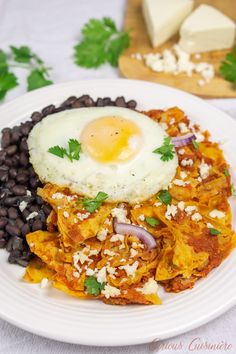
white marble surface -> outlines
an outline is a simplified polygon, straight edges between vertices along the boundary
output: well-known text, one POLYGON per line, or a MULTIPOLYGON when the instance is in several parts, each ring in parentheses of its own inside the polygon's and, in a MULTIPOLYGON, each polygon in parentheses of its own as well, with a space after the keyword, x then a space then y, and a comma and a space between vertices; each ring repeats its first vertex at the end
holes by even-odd
MULTIPOLYGON (((125 6, 125 0, 20 0, 0 0, 0 48, 5 49, 10 45, 20 45, 27 44, 53 68, 52 77, 55 83, 72 80, 100 78, 114 78, 119 76, 118 70, 105 65, 101 68, 96 70, 85 70, 74 65, 72 60, 73 48, 79 37, 81 27, 89 18, 94 17, 111 16, 121 28, 125 6)), ((159 352, 168 353, 178 352, 183 353, 222 353, 227 352, 236 353, 236 339, 235 335, 236 323, 236 306, 219 318, 201 327, 185 334, 157 344, 126 347, 104 348, 74 345, 53 341, 36 336, 15 327, 0 319, 0 354, 68 354, 79 353, 114 354, 118 353, 131 354, 155 353, 159 352), (202 348, 198 345, 206 343, 213 345, 222 343, 229 346, 219 349, 211 350, 206 347, 202 348)), ((210 102, 236 118, 236 100, 211 100, 210 102)), ((17 69, 17 73, 20 77, 20 86, 10 92, 5 101, 9 101, 25 92, 25 72, 21 69, 17 69)))

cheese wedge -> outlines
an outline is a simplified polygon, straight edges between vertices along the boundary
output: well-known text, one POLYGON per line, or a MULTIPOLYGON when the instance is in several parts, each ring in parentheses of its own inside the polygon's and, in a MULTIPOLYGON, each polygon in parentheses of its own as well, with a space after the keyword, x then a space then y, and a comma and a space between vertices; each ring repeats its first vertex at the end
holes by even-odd
POLYGON ((230 48, 233 46, 235 39, 235 24, 232 20, 222 13, 215 8, 207 5, 201 5, 188 17, 186 18, 181 27, 180 32, 180 39, 179 44, 181 48, 185 51, 189 53, 194 53, 205 52, 214 50, 218 50, 230 48))
POLYGON ((193 8, 193 0, 143 0, 143 13, 146 25, 151 42, 153 47, 156 47, 162 44, 175 34, 177 33, 183 20, 189 15, 193 8))

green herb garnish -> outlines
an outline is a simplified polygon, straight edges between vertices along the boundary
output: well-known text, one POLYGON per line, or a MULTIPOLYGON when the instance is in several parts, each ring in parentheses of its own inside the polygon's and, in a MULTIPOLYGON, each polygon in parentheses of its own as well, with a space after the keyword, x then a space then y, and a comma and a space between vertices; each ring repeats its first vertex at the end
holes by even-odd
POLYGON ((229 177, 230 176, 229 171, 226 167, 225 167, 223 171, 224 175, 227 177, 229 177))
POLYGON ((108 194, 105 193, 100 191, 94 199, 90 198, 86 198, 81 201, 80 199, 78 202, 82 202, 83 206, 88 212, 92 213, 100 207, 104 201, 108 198, 108 194))
POLYGON ((68 149, 57 146, 59 145, 51 147, 48 150, 48 152, 61 158, 63 158, 66 156, 68 157, 71 162, 73 162, 73 160, 79 160, 80 156, 81 148, 81 144, 75 139, 70 139, 68 142, 68 149))
POLYGON ((235 196, 235 189, 233 184, 231 184, 231 195, 234 196, 235 196))
POLYGON ((164 142, 162 146, 154 150, 153 153, 156 153, 162 155, 161 158, 162 161, 168 161, 173 159, 174 157, 174 146, 171 142, 171 138, 169 137, 165 137, 164 140, 164 142))
POLYGON ((95 277, 93 276, 89 276, 86 280, 85 278, 84 284, 86 288, 86 292, 91 295, 96 296, 98 296, 104 288, 105 284, 106 283, 99 283, 95 277))
POLYGON ((168 191, 169 190, 163 190, 159 192, 157 196, 162 203, 166 205, 170 204, 172 200, 172 196, 171 195, 168 191))
POLYGON ((210 229, 210 234, 212 235, 216 235, 220 234, 220 230, 219 232, 218 230, 214 228, 210 228, 209 231, 210 229))
POLYGON ((7 92, 18 85, 17 78, 15 74, 11 72, 11 68, 15 67, 19 67, 24 69, 28 71, 27 80, 27 90, 29 91, 45 86, 49 85, 53 83, 48 77, 49 68, 45 66, 43 60, 38 57, 28 46, 19 46, 21 47, 10 46, 10 50, 7 54, 0 49, 0 100, 4 98, 7 92))
POLYGON ((130 41, 129 34, 123 31, 120 32, 118 31, 114 22, 111 18, 104 17, 104 18, 100 20, 96 19, 90 19, 88 23, 86 23, 81 32, 83 37, 81 42, 74 47, 75 51, 74 55, 75 63, 80 66, 90 68, 98 67, 108 61, 112 66, 118 66, 118 59, 121 54, 129 45, 130 41))
POLYGON ((199 144, 196 140, 192 140, 192 144, 194 148, 194 149, 198 150, 199 148, 199 144))
POLYGON ((147 222, 150 226, 155 227, 158 225, 160 225, 160 221, 159 220, 152 217, 145 217, 146 224, 147 222))
POLYGON ((221 74, 224 78, 226 80, 234 83, 235 85, 236 83, 236 47, 234 47, 231 52, 227 54, 224 60, 221 64, 220 69, 219 69, 221 74))

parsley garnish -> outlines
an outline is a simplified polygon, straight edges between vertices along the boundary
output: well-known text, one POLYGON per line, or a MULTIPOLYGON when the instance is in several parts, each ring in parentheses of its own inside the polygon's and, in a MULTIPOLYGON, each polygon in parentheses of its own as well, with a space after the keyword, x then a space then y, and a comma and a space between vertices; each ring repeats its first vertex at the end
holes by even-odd
MULTIPOLYGON (((94 199, 90 198, 86 198, 82 200, 83 207, 89 212, 92 213, 100 207, 104 201, 108 198, 108 194, 105 193, 100 191, 94 199)), ((79 201, 80 203, 80 200, 79 201)))
POLYGON ((10 46, 10 53, 5 53, 0 49, 0 100, 4 98, 7 92, 18 85, 17 79, 16 75, 9 70, 13 67, 20 67, 28 71, 27 80, 27 90, 30 91, 35 89, 41 87, 49 85, 53 83, 48 77, 49 68, 45 66, 43 60, 38 57, 29 47, 25 46, 18 47, 10 46))
POLYGON ((226 55, 225 59, 221 64, 220 69, 219 69, 221 74, 224 78, 226 80, 234 83, 235 85, 236 83, 236 47, 234 47, 232 51, 226 55))
POLYGON ((235 189, 233 184, 231 184, 231 195, 234 196, 235 196, 235 189))
POLYGON ((123 31, 119 32, 116 27, 114 21, 109 18, 105 17, 101 20, 95 19, 90 19, 88 23, 86 23, 81 32, 83 37, 81 42, 74 47, 75 51, 74 55, 75 63, 80 66, 90 68, 98 67, 108 61, 112 66, 118 66, 118 59, 121 54, 129 45, 130 41, 129 34, 123 31))
POLYGON ((169 190, 163 190, 159 192, 157 196, 162 203, 166 205, 170 204, 172 200, 172 196, 171 195, 168 191, 169 190))
POLYGON ((48 152, 61 158, 63 158, 66 156, 68 157, 71 162, 73 162, 73 160, 79 160, 80 156, 81 148, 81 144, 75 139, 70 139, 68 142, 68 149, 57 146, 59 145, 51 147, 48 150, 48 152))
POLYGON ((150 226, 155 227, 158 225, 160 225, 160 221, 159 220, 152 217, 145 217, 146 224, 147 222, 150 226))
POLYGON ((196 140, 192 140, 192 144, 194 148, 194 149, 198 150, 199 148, 199 144, 196 140))
POLYGON ((164 140, 164 142, 162 146, 154 150, 153 153, 156 153, 162 155, 161 158, 162 161, 168 161, 173 159, 174 157, 174 146, 175 145, 171 144, 171 138, 169 137, 165 137, 164 140))
POLYGON ((216 235, 220 234, 220 230, 219 232, 218 230, 214 228, 210 228, 209 231, 210 229, 210 234, 212 235, 216 235))
POLYGON ((226 167, 225 167, 223 171, 224 175, 227 177, 229 177, 230 176, 229 171, 226 167))
POLYGON ((106 283, 99 283, 95 277, 93 276, 89 276, 86 280, 85 278, 84 284, 86 288, 86 292, 91 295, 96 296, 98 296, 104 288, 105 284, 106 283))

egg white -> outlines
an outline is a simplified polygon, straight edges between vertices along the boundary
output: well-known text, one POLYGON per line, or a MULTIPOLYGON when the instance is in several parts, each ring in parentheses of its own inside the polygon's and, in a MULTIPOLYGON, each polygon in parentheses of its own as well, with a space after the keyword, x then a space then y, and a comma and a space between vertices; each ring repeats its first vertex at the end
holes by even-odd
POLYGON ((114 202, 119 201, 124 201, 132 203, 136 203, 147 199, 162 189, 166 188, 175 175, 178 162, 176 152, 173 159, 169 161, 163 161, 160 159, 161 155, 153 153, 153 150, 162 145, 166 133, 160 125, 148 117, 140 113, 125 108, 111 107, 94 107, 90 108, 80 108, 54 114, 45 118, 34 127, 31 132, 28 139, 28 143, 30 155, 30 161, 42 182, 48 182, 62 186, 68 186, 72 192, 89 197, 95 197, 99 191, 103 191, 109 195, 108 201, 114 202), (71 163, 68 158, 60 158, 48 152, 49 148, 56 145, 67 147, 68 141, 71 138, 79 140, 81 133, 87 124, 94 120, 106 116, 118 116, 135 122, 141 130, 143 139, 143 146, 135 158, 125 163, 99 163, 82 151, 78 161, 74 160, 71 163))

